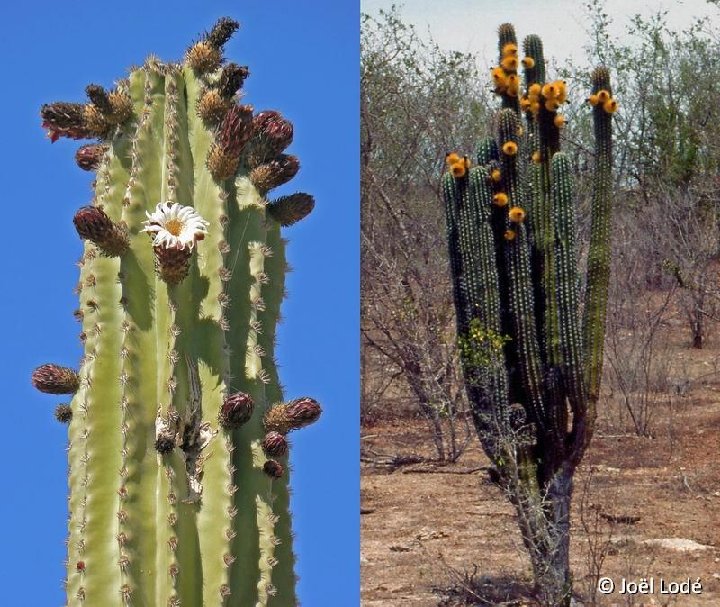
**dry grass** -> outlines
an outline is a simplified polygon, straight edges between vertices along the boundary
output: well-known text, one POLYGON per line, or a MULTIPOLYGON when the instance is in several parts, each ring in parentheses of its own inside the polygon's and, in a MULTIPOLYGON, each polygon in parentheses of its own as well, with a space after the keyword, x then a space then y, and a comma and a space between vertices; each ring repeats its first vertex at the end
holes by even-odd
MULTIPOLYGON (((662 596, 598 595, 597 605, 675 605, 685 607, 720 605, 720 376, 713 372, 720 354, 719 349, 689 350, 681 337, 667 340, 673 345, 673 366, 689 376, 689 387, 684 396, 670 393, 658 399, 653 416, 653 438, 638 437, 612 420, 612 404, 605 402, 598 421, 598 429, 574 484, 572 560, 576 591, 588 605, 599 573, 620 581, 652 576, 669 580, 701 579, 703 594, 672 599, 662 596), (711 548, 685 552, 644 544, 645 539, 688 538, 711 548)), ((362 515, 362 598, 364 607, 458 607, 464 605, 531 605, 529 562, 524 554, 513 510, 497 487, 487 479, 485 457, 475 442, 456 464, 430 471, 426 463, 419 474, 417 464, 386 469, 364 464, 361 483, 362 515)), ((432 448, 423 422, 401 419, 380 422, 364 432, 369 437, 362 443, 370 452, 396 456, 432 457, 432 448)), ((674 334, 680 327, 666 327, 674 334)))

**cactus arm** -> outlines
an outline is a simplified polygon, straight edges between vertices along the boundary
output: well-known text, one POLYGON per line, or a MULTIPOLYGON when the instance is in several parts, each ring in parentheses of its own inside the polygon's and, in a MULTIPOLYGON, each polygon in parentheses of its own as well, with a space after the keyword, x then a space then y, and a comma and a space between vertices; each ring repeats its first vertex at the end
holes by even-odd
POLYGON ((232 604, 255 605, 258 600, 259 563, 261 554, 257 513, 257 496, 266 490, 267 481, 262 472, 253 440, 261 432, 263 411, 266 405, 264 385, 261 379, 262 364, 253 350, 257 340, 258 305, 261 301, 259 288, 252 276, 262 269, 258 267, 257 248, 251 248, 250 243, 260 241, 263 236, 263 214, 259 196, 247 178, 241 177, 238 184, 228 185, 226 241, 230 250, 227 269, 231 272, 226 290, 233 295, 229 302, 228 315, 233 321, 227 334, 227 340, 235 355, 232 359, 230 371, 232 389, 249 394, 255 402, 255 412, 251 420, 240 428, 233 431, 235 449, 232 454, 232 463, 235 469, 235 483, 239 489, 235 492, 233 506, 234 526, 238 531, 232 546, 233 555, 251 571, 250 575, 235 565, 231 570, 232 604))
MULTIPOLYGON (((514 240, 505 243, 504 253, 509 277, 510 307, 514 325, 519 360, 520 374, 530 410, 535 421, 544 424, 546 417, 542 395, 542 379, 540 351, 536 327, 527 231, 524 223, 520 222, 512 228, 518 233, 514 240)), ((518 155, 503 153, 501 157, 503 175, 509 199, 509 207, 525 207, 525 199, 519 178, 518 155)), ((517 143, 518 120, 516 114, 507 110, 502 110, 500 116, 500 126, 499 133, 501 144, 517 143)), ((513 225, 508 222, 506 227, 513 225)))
POLYGON ((230 589, 230 569, 234 564, 231 542, 232 538, 233 493, 238 489, 233 478, 232 459, 232 430, 217 427, 223 399, 229 391, 230 375, 229 349, 225 331, 229 322, 225 314, 227 301, 230 297, 222 277, 225 272, 225 235, 222 225, 225 218, 227 197, 222 187, 213 180, 201 161, 192 164, 193 156, 205 159, 212 142, 212 136, 195 110, 199 99, 200 81, 191 70, 185 69, 179 78, 188 100, 179 118, 187 125, 188 145, 181 147, 181 160, 188 168, 179 167, 179 174, 195 174, 186 184, 196 210, 216 229, 209 229, 204 241, 202 255, 197 258, 197 274, 193 273, 193 300, 194 316, 188 328, 188 351, 201 360, 198 367, 199 381, 203 388, 202 421, 207 421, 218 433, 207 448, 209 455, 203 463, 203 491, 213 499, 205 499, 197 516, 199 549, 206 563, 203 583, 204 589, 203 600, 206 605, 220 605, 224 594, 230 589))
POLYGON ((163 132, 165 103, 164 98, 165 82, 161 74, 150 65, 146 65, 137 79, 144 78, 143 103, 132 147, 132 166, 123 218, 130 232, 131 250, 122 258, 123 290, 126 313, 124 346, 127 350, 127 380, 123 400, 127 413, 125 417, 125 444, 127 477, 122 488, 124 496, 121 505, 123 512, 121 550, 128 560, 123 583, 124 595, 151 604, 155 599, 154 587, 158 571, 143 564, 145 558, 156 561, 157 551, 167 549, 156 545, 157 524, 165 524, 155 518, 157 462, 154 452, 156 404, 167 399, 165 394, 159 394, 158 377, 160 369, 171 363, 167 358, 160 360, 157 354, 157 338, 152 318, 168 314, 168 306, 154 300, 153 294, 162 288, 155 274, 154 259, 147 235, 141 231, 146 209, 152 208, 161 195, 162 169, 159 160, 162 156, 163 140, 156 135, 163 132))
POLYGON ((456 314, 457 329, 458 335, 466 333, 469 321, 467 310, 467 297, 464 284, 464 272, 462 256, 462 250, 460 244, 460 235, 458 206, 464 198, 464 190, 468 187, 461 180, 457 180, 447 172, 443 178, 442 184, 445 203, 446 223, 453 291, 456 314))
MULTIPOLYGON (((601 104, 597 104, 593 110, 595 141, 595 166, 593 180, 592 213, 590 244, 588 256, 586 301, 583 320, 583 337, 586 366, 585 372, 589 406, 588 416, 592 420, 595 415, 595 404, 599 398, 600 384, 602 372, 603 352, 610 267, 610 236, 612 181, 612 129, 611 122, 612 114, 605 111, 601 104)), ((604 89, 611 93, 609 74, 607 68, 598 68, 592 73, 593 94, 604 89)))
POLYGON ((584 367, 580 321, 579 275, 577 270, 575 212, 572 193, 573 189, 570 160, 564 153, 558 152, 552 159, 553 205, 556 227, 556 256, 557 286, 556 295, 559 313, 560 343, 563 364, 561 368, 565 392, 573 412, 573 426, 583 423, 587 406, 584 379, 584 367))
MULTIPOLYGON (((499 45, 500 65, 503 66, 503 60, 508 56, 503 52, 507 45, 512 44, 517 48, 517 38, 513 24, 505 23, 498 28, 499 40, 499 45)), ((517 88, 515 93, 511 94, 506 90, 500 93, 503 108, 512 109, 519 114, 519 106, 517 88)), ((514 69, 505 69, 506 73, 514 74, 517 79, 517 64, 514 69)), ((515 54, 515 61, 517 62, 517 49, 515 54)))
MULTIPOLYGON (((269 379, 266 385, 266 396, 269 403, 279 403, 285 399, 280 381, 275 357, 276 327, 280 319, 280 306, 285 296, 285 277, 288 267, 285 253, 286 243, 281 234, 280 225, 268 219, 266 243, 272 253, 265 261, 265 271, 268 277, 268 283, 263 287, 265 310, 261 312, 259 320, 262 328, 258 336, 258 342, 264 353, 264 367, 269 379)), ((273 483, 273 510, 278 519, 274 528, 277 541, 274 556, 278 561, 278 566, 273 569, 273 585, 277 590, 278 599, 270 598, 269 605, 280 604, 279 597, 290 597, 295 600, 296 577, 294 572, 295 556, 292 547, 292 522, 290 514, 290 492, 289 485, 292 471, 289 466, 289 457, 276 458, 285 467, 288 483, 273 483)))

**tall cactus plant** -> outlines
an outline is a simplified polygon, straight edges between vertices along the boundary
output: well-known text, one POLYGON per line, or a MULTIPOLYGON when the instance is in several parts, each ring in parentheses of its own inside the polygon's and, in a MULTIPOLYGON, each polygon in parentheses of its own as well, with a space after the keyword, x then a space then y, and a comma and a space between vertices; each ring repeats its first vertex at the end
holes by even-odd
POLYGON ((284 292, 284 242, 279 228, 296 223, 313 209, 313 197, 300 193, 269 200, 268 192, 295 176, 299 160, 283 152, 292 140, 293 126, 276 111, 254 112, 252 106, 237 103, 248 69, 223 60, 223 47, 239 24, 225 17, 187 51, 182 63, 163 63, 153 56, 110 91, 96 85, 87 86, 87 103, 50 103, 40 110, 49 138, 96 139, 77 151, 78 166, 96 172, 93 201, 76 212, 73 222, 84 245, 80 266, 78 318, 85 351, 78 371, 46 363, 35 370, 31 380, 41 392, 72 395, 71 403, 58 406, 57 418, 69 423, 69 530, 67 572, 67 606, 288 606, 296 604, 289 506, 286 434, 318 419, 320 405, 308 396, 284 402, 274 358, 275 328, 284 292))
POLYGON ((448 170, 443 179, 449 248, 459 342, 468 397, 482 446, 494 465, 493 476, 515 505, 523 540, 531 558, 539 599, 543 605, 570 605, 572 584, 569 562, 570 507, 573 476, 592 436, 600 386, 609 273, 611 190, 611 118, 617 107, 605 67, 593 71, 591 96, 596 140, 591 233, 583 303, 576 237, 571 160, 560 148, 564 118, 560 110, 567 98, 566 82, 546 79, 542 43, 536 36, 527 36, 521 58, 513 25, 500 26, 499 63, 492 71, 493 86, 502 103, 497 122, 497 138, 480 141, 476 163, 456 153, 448 154, 448 170))

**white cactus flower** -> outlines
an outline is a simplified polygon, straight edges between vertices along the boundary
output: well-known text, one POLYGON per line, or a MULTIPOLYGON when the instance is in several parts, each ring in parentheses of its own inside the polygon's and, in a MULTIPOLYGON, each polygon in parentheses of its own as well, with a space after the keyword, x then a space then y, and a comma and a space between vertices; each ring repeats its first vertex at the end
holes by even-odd
POLYGON ((159 246, 169 249, 193 249, 196 241, 202 240, 207 232, 208 221, 204 220, 193 207, 181 205, 177 203, 162 202, 157 204, 156 209, 153 213, 145 212, 149 219, 143 223, 144 227, 143 231, 154 234, 153 246, 159 246))

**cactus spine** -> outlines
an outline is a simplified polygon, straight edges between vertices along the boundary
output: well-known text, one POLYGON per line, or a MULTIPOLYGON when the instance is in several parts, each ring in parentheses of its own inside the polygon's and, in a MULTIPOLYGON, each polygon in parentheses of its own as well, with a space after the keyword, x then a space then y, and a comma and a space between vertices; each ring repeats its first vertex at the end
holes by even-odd
POLYGON ((33 384, 43 392, 74 395, 70 404, 58 407, 57 418, 69 423, 70 511, 66 589, 68 605, 238 606, 288 606, 296 604, 289 502, 286 433, 317 420, 321 407, 307 396, 284 404, 274 359, 275 329, 284 292, 284 242, 279 230, 310 213, 313 197, 298 193, 272 203, 267 197, 269 190, 290 180, 300 165, 295 157, 282 153, 292 140, 292 125, 274 111, 257 113, 236 101, 248 68, 224 63, 221 49, 239 25, 226 17, 189 49, 182 63, 163 63, 152 56, 110 92, 94 84, 87 88, 89 103, 53 103, 42 107, 43 124, 53 142, 60 137, 99 139, 99 143, 82 146, 76 157, 80 168, 96 171, 93 202, 75 214, 75 226, 85 243, 78 286, 84 355, 78 372, 55 365, 41 365, 33 375, 33 384))
POLYGON ((496 94, 501 98, 497 139, 481 140, 477 150, 477 167, 455 152, 448 155, 448 170, 443 179, 450 259, 460 352, 474 421, 485 451, 496 468, 498 482, 516 507, 523 540, 531 558, 539 599, 543 605, 570 605, 572 580, 569 568, 569 517, 573 475, 592 436, 600 384, 609 272, 611 181, 611 115, 618 109, 610 88, 608 70, 599 67, 592 74, 593 89, 588 100, 593 109, 596 147, 591 229, 584 306, 582 319, 571 161, 559 148, 564 118, 558 111, 566 100, 566 84, 562 81, 546 82, 542 43, 536 36, 528 36, 523 45, 525 57, 520 60, 514 26, 505 23, 500 27, 499 64, 491 73, 496 94), (524 67, 524 91, 519 87, 519 67, 524 67))

